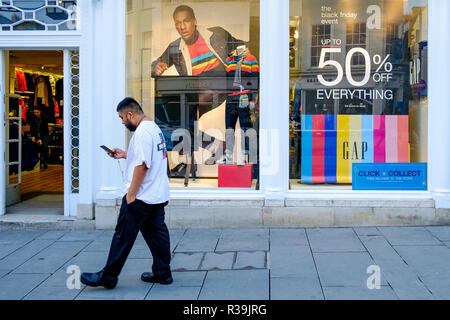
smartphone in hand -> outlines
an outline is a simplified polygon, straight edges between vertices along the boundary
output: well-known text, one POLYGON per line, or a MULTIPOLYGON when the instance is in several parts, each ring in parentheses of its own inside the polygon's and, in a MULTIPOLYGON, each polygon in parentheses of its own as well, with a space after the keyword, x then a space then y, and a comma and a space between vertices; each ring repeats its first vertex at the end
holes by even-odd
POLYGON ((100 146, 104 151, 108 153, 108 155, 110 155, 114 156, 115 154, 112 150, 107 147, 103 145, 101 146, 100 146))

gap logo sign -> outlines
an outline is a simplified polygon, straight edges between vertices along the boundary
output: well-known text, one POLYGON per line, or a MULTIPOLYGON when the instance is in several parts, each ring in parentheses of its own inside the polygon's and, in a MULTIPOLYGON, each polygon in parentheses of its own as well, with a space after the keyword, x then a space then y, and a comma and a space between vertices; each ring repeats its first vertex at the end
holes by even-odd
POLYGON ((427 182, 427 163, 405 163, 371 164, 359 163, 357 164, 353 164, 353 190, 396 190, 407 191, 411 190, 420 191, 425 191, 428 189, 427 182))
POLYGON ((327 183, 352 183, 352 165, 356 163, 410 163, 408 115, 384 115, 302 115, 301 161, 302 159, 301 171, 302 183, 322 184, 327 183))

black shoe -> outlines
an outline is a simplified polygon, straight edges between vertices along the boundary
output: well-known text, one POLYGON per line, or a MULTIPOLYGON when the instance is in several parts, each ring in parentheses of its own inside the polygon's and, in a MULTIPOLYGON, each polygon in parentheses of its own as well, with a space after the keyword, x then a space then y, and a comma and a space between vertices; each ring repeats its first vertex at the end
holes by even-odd
POLYGON ((118 283, 118 279, 104 276, 104 272, 103 270, 97 273, 82 273, 80 279, 81 282, 87 286, 93 287, 97 287, 102 286, 108 289, 114 289, 118 283))
POLYGON ((156 276, 152 273, 148 272, 141 274, 141 280, 145 282, 154 283, 158 283, 166 285, 172 284, 173 280, 171 273, 166 274, 164 275, 156 276))

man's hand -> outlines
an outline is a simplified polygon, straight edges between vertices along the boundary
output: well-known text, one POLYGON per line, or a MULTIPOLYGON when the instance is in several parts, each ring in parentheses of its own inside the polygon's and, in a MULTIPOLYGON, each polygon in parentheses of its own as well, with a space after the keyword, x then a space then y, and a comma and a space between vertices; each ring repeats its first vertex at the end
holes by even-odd
POLYGON ((126 199, 128 206, 129 204, 134 202, 135 200, 136 202, 136 197, 135 193, 134 195, 132 195, 129 193, 127 193, 126 198, 126 199))
POLYGON ((124 151, 120 149, 116 148, 112 150, 114 153, 115 154, 108 153, 109 156, 115 159, 126 159, 127 157, 127 152, 124 151))
POLYGON ((142 165, 138 166, 135 167, 133 175, 133 178, 126 197, 127 203, 128 205, 136 200, 136 195, 145 177, 148 170, 144 162, 142 165))
POLYGON ((36 138, 34 137, 32 137, 32 142, 35 143, 36 142, 36 138))
POLYGON ((38 142, 37 142, 39 146, 42 146, 43 143, 42 140, 38 140, 38 142))
POLYGON ((167 64, 163 62, 160 62, 156 65, 155 70, 155 74, 158 76, 162 75, 168 68, 168 66, 167 64))

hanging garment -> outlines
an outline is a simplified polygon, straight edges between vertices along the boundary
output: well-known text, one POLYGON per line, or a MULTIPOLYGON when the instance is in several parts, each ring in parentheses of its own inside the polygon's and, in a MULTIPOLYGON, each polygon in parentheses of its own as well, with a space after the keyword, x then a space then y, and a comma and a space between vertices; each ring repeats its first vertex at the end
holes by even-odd
POLYGON ((21 115, 22 118, 24 122, 26 122, 27 116, 27 110, 25 106, 25 103, 23 99, 19 99, 19 105, 22 106, 21 115))
POLYGON ((55 116, 56 118, 60 118, 62 115, 60 114, 60 110, 59 105, 55 99, 54 97, 53 100, 55 108, 54 111, 55 109, 55 116))
POLYGON ((49 105, 49 100, 48 89, 47 84, 45 79, 43 76, 39 76, 36 80, 35 98, 34 105, 37 106, 38 104, 38 99, 42 99, 42 104, 43 104, 48 107, 49 105))
POLYGON ((35 91, 35 87, 34 78, 33 74, 25 72, 25 74, 24 72, 27 87, 27 91, 31 91, 33 92, 35 91))
POLYGON ((18 91, 27 91, 27 85, 25 77, 25 75, 22 71, 18 70, 16 70, 17 88, 18 91))

